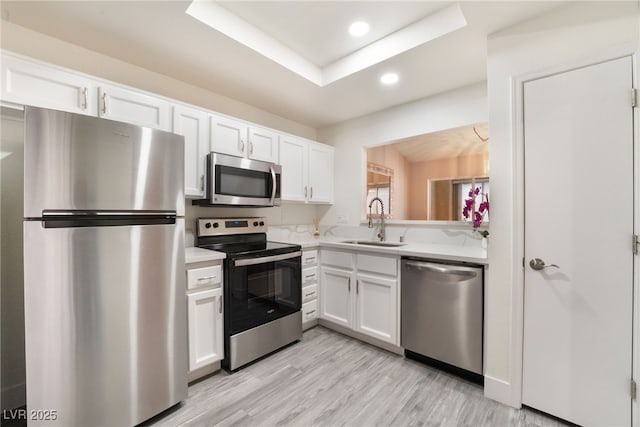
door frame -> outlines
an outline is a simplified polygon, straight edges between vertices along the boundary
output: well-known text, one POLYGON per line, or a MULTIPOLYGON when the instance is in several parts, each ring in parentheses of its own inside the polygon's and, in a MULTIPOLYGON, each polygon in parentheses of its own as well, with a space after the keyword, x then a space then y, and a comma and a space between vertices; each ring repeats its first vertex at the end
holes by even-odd
MULTIPOLYGON (((515 143, 512 161, 515 178, 513 189, 513 217, 514 231, 511 242, 511 246, 515 255, 511 274, 513 286, 511 296, 512 324, 510 335, 510 347, 509 370, 511 374, 511 402, 522 404, 523 353, 524 333, 524 263, 523 265, 525 244, 524 227, 525 223, 524 210, 524 83, 628 56, 632 57, 632 86, 640 90, 638 83, 638 71, 640 67, 640 52, 636 43, 627 43, 575 61, 570 61, 551 67, 513 77, 511 81, 512 105, 511 113, 512 139, 515 143)), ((632 377, 640 383, 640 310, 640 256, 636 256, 634 260, 633 275, 632 365, 631 370, 632 377)), ((634 234, 640 234, 640 106, 633 109, 634 178, 634 234)), ((632 404, 632 426, 640 427, 640 399, 636 399, 632 404)))

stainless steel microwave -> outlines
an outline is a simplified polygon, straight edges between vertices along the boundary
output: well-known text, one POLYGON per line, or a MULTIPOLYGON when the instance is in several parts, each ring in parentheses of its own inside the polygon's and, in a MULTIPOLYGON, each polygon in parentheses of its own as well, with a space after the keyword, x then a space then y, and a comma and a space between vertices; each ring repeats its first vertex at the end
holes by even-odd
POLYGON ((224 205, 262 207, 277 206, 281 204, 280 188, 281 166, 273 163, 232 156, 214 152, 207 154, 207 184, 206 199, 194 200, 193 204, 209 206, 217 206, 224 205))

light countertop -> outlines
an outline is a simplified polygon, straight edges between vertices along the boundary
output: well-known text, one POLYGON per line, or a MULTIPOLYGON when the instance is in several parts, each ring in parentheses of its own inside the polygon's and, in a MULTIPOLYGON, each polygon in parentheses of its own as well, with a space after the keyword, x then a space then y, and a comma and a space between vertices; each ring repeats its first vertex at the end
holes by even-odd
POLYGON ((347 250, 357 250, 363 252, 369 252, 400 256, 408 256, 474 263, 484 265, 488 264, 487 250, 481 247, 410 242, 405 242, 404 246, 392 247, 383 247, 358 244, 342 243, 345 240, 356 240, 358 239, 340 238, 334 238, 318 237, 320 238, 298 239, 289 240, 285 239, 272 239, 276 241, 301 245, 303 249, 309 249, 322 247, 347 250))
POLYGON ((185 263, 188 264, 199 262, 202 262, 220 260, 226 258, 226 253, 211 250, 194 247, 186 247, 185 250, 185 263))

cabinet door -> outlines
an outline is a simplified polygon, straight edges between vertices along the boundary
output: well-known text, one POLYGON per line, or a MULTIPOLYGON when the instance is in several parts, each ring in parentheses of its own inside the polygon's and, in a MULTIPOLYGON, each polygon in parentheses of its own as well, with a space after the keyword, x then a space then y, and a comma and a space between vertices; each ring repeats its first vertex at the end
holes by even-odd
POLYGON ((308 181, 309 185, 309 194, 308 201, 316 203, 333 203, 334 148, 323 144, 309 143, 308 171, 309 175, 308 181))
POLYGON ((355 288, 356 296, 356 311, 354 329, 359 332, 393 344, 400 345, 397 341, 397 327, 398 323, 397 316, 397 280, 367 275, 358 274, 355 288))
POLYGON ((194 292, 187 295, 188 305, 188 326, 189 348, 189 370, 192 371, 223 359, 222 298, 222 293, 220 288, 194 292))
POLYGON ((1 98, 6 101, 18 104, 34 106, 81 114, 94 115, 98 114, 95 99, 95 87, 93 82, 88 78, 51 67, 42 65, 3 55, 1 67, 2 83, 1 98))
POLYGON ((248 152, 248 157, 252 159, 276 163, 278 162, 278 150, 279 134, 266 129, 255 127, 249 127, 248 152))
POLYGON ((206 155, 209 149, 208 116, 206 112, 199 110, 182 106, 175 106, 173 110, 173 133, 185 136, 185 196, 190 197, 203 197, 205 188, 206 155))
POLYGON ((279 162, 282 168, 281 183, 281 197, 282 201, 294 201, 305 202, 308 195, 308 185, 307 181, 308 175, 307 171, 308 165, 308 154, 306 141, 288 136, 283 136, 280 140, 280 149, 279 162))
POLYGON ((242 122, 224 117, 210 114, 211 150, 212 151, 237 156, 244 157, 247 149, 247 140, 248 126, 242 122))
POLYGON ((320 314, 321 318, 328 320, 346 327, 351 328, 352 320, 353 305, 351 298, 355 280, 352 280, 353 272, 325 267, 321 267, 321 299, 321 310, 320 314))
POLYGON ((170 119, 170 104, 162 99, 140 93, 119 87, 107 85, 101 85, 99 89, 99 109, 98 113, 100 117, 104 118, 167 131, 171 130, 170 119))

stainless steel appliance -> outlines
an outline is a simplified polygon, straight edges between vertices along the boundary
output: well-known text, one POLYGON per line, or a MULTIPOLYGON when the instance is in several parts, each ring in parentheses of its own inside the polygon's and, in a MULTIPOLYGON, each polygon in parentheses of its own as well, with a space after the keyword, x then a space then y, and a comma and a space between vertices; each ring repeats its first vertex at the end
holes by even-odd
POLYGON ((232 371, 301 338, 302 334, 301 293, 301 246, 266 241, 266 224, 264 218, 215 218, 211 219, 199 219, 197 223, 197 245, 202 248, 225 252, 223 283, 224 287, 224 333, 225 357, 222 362, 223 368, 232 371))
POLYGON ((267 207, 281 205, 280 186, 281 166, 273 163, 254 160, 212 152, 207 155, 207 199, 193 200, 192 204, 210 206, 226 205, 267 207))
POLYGON ((184 260, 183 136, 108 120, 44 109, 25 107, 24 256, 27 410, 55 411, 55 418, 30 419, 30 425, 96 426, 136 425, 187 397, 187 341, 184 260))
POLYGON ((444 364, 462 369, 481 376, 483 372, 483 267, 460 264, 447 264, 414 258, 403 258, 401 262, 401 301, 402 305, 401 328, 401 343, 408 357, 424 356, 432 361, 444 362, 444 364))

